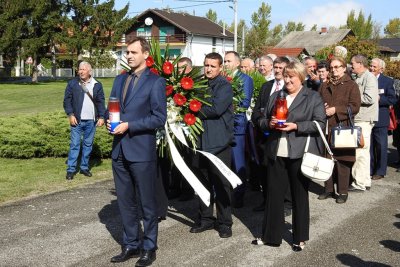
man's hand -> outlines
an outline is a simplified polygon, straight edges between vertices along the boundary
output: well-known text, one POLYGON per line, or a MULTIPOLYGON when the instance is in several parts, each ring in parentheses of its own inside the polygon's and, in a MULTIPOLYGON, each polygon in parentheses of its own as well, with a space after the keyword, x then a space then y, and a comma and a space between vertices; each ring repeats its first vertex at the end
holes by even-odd
POLYGON ((111 132, 112 134, 117 135, 122 135, 128 130, 129 126, 128 127, 128 122, 120 122, 120 123, 114 130, 114 132, 111 132))
POLYGON ((70 115, 72 116, 69 116, 69 122, 71 126, 75 126, 79 124, 78 123, 76 117, 74 115, 70 115))

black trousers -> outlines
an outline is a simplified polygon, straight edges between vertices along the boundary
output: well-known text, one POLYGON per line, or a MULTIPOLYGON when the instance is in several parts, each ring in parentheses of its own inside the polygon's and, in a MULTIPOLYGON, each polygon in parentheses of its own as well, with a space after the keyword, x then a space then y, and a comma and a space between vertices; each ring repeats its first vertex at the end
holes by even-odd
MULTIPOLYGON (((197 153, 193 163, 194 167, 192 169, 195 174, 210 193, 210 205, 207 207, 197 196, 199 203, 199 222, 204 225, 207 225, 215 222, 216 219, 218 225, 232 226, 231 196, 232 192, 231 184, 209 160, 197 153), (213 215, 213 207, 215 202, 216 204, 216 209, 217 219, 213 215)), ((231 158, 232 148, 228 147, 215 155, 227 166, 231 166, 231 158)))
POLYGON ((268 159, 266 207, 264 217, 262 230, 263 234, 262 239, 265 243, 276 244, 281 244, 285 228, 284 211, 284 201, 288 186, 290 186, 292 201, 292 219, 293 243, 298 244, 309 239, 309 222, 310 220, 309 209, 308 190, 310 181, 301 172, 301 165, 302 159, 293 159, 278 157, 274 160, 268 159))

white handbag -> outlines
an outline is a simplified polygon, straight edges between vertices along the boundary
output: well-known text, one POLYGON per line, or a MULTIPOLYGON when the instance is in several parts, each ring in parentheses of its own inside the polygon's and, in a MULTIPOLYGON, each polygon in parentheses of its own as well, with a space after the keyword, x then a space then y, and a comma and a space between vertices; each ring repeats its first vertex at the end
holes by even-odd
POLYGON ((308 136, 303 157, 301 166, 301 170, 303 175, 315 182, 324 182, 328 180, 331 176, 334 168, 335 160, 323 133, 319 125, 316 121, 313 121, 316 125, 326 148, 332 159, 330 159, 308 152, 308 150, 310 139, 310 134, 308 136))

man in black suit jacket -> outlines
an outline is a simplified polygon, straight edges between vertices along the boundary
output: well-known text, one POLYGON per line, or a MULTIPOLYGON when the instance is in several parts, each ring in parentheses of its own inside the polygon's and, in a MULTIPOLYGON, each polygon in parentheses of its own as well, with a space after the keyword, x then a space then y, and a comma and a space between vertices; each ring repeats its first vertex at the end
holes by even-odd
MULTIPOLYGON (((122 262, 132 257, 140 257, 135 266, 150 266, 156 257, 158 226, 158 210, 156 198, 156 182, 157 176, 156 129, 163 127, 166 121, 166 108, 165 79, 151 72, 146 66, 146 59, 149 55, 150 47, 147 41, 140 37, 134 37, 127 45, 127 54, 128 64, 131 68, 130 73, 118 75, 115 80, 110 96, 120 98, 120 118, 121 122, 112 133, 114 137, 112 153, 112 166, 118 204, 123 224, 122 252, 111 259, 111 262, 122 262), (139 212, 142 216, 144 229, 142 241, 140 237, 140 223, 139 212)), ((109 120, 106 127, 110 129, 109 120)))
MULTIPOLYGON (((204 62, 204 70, 205 76, 208 80, 208 93, 210 97, 206 99, 211 105, 203 105, 198 115, 202 121, 204 130, 199 139, 198 149, 211 153, 216 156, 227 166, 231 166, 231 161, 232 145, 234 137, 233 126, 234 128, 234 118, 232 102, 233 96, 233 91, 231 85, 224 76, 220 75, 223 68, 223 61, 222 56, 214 52, 206 55, 204 62)), ((232 190, 230 183, 212 163, 199 157, 194 157, 194 170, 198 178, 201 179, 204 185, 211 194, 210 199, 210 204, 208 207, 199 199, 199 218, 196 225, 190 229, 190 233, 199 233, 216 228, 221 238, 228 238, 232 236, 231 194, 232 190), (217 218, 214 217, 213 212, 214 201, 216 205, 217 218)))
POLYGON ((372 129, 371 138, 370 154, 371 156, 370 173, 372 177, 372 180, 377 180, 382 179, 386 175, 387 167, 388 128, 390 119, 389 118, 389 106, 396 104, 396 97, 392 79, 382 74, 385 67, 385 62, 379 58, 375 58, 371 61, 369 69, 378 79, 379 101, 379 119, 372 129))
MULTIPOLYGON (((267 82, 263 84, 261 89, 252 114, 251 119, 254 125, 259 125, 258 120, 265 118, 265 109, 267 106, 270 96, 276 91, 280 90, 284 87, 283 72, 287 64, 289 64, 289 60, 285 57, 277 57, 274 61, 273 66, 275 75, 275 79, 267 82)), ((266 191, 266 161, 262 160, 261 159, 261 163, 256 173, 261 186, 263 187, 263 202, 252 210, 256 211, 263 211, 265 207, 266 191)), ((258 128, 257 139, 257 144, 260 151, 261 149, 260 158, 265 159, 263 156, 264 152, 264 148, 269 132, 264 132, 258 128)), ((290 190, 286 198, 290 203, 290 190)), ((285 214, 289 215, 287 210, 285 214)))

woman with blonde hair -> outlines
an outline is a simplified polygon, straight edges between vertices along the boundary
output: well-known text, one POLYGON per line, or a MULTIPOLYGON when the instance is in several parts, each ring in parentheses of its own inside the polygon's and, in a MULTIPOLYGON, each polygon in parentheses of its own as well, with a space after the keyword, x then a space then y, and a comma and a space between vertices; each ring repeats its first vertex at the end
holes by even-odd
POLYGON ((325 128, 326 115, 323 102, 318 92, 309 89, 302 85, 307 74, 303 63, 291 62, 286 67, 284 71, 284 81, 285 85, 282 90, 286 97, 288 109, 288 116, 283 128, 277 128, 277 119, 274 115, 275 100, 281 91, 273 93, 269 99, 266 109, 266 116, 258 121, 261 129, 270 132, 265 152, 268 163, 266 204, 262 229, 263 235, 261 240, 253 240, 252 245, 262 245, 279 246, 282 242, 283 233, 285 229, 284 210, 284 200, 287 187, 290 186, 292 199, 293 213, 292 219, 293 239, 292 250, 297 251, 303 250, 305 243, 309 238, 309 221, 310 223, 308 192, 310 180, 301 173, 301 165, 308 134, 312 137, 310 141, 309 151, 316 154, 321 154, 324 147, 319 136, 317 127, 313 121, 317 121, 321 128, 325 128))

